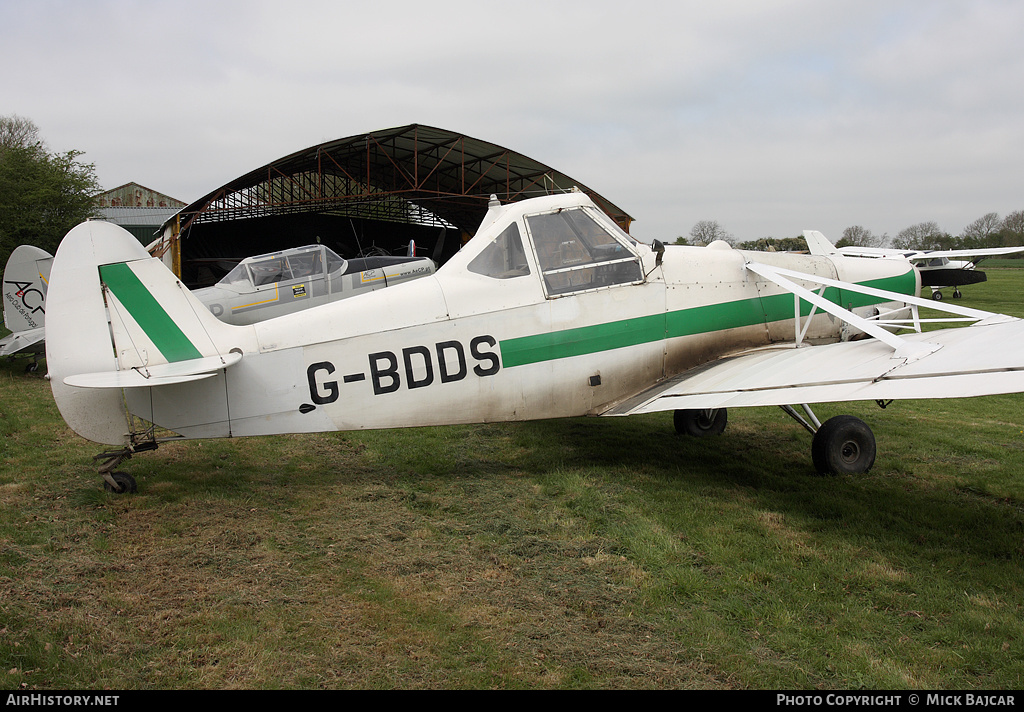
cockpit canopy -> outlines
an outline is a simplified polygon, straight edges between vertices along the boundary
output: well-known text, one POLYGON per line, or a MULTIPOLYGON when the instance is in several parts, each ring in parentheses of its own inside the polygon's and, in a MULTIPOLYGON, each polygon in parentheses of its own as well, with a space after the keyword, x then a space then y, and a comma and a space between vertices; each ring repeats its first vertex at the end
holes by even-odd
POLYGON ((345 269, 347 262, 333 251, 322 245, 310 245, 246 258, 232 269, 227 275, 218 282, 218 286, 225 286, 237 288, 248 284, 257 287, 295 279, 311 279, 345 269))
POLYGON ((613 285, 643 282, 643 275, 638 256, 634 252, 635 241, 591 206, 582 205, 524 214, 524 223, 512 222, 503 230, 467 264, 468 271, 503 280, 529 275, 531 269, 525 246, 528 242, 520 231, 520 224, 524 225, 531 242, 537 267, 542 275, 545 290, 549 298, 613 285))

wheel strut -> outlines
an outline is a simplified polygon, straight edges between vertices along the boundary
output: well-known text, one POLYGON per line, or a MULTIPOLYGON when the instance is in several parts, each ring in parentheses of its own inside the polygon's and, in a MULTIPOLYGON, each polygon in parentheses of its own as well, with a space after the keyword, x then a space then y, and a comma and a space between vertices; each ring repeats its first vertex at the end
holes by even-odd
POLYGON ((126 473, 113 471, 116 467, 133 456, 137 452, 155 450, 158 444, 154 441, 147 441, 134 445, 126 446, 119 450, 107 451, 94 456, 93 460, 103 460, 103 464, 97 469, 104 481, 106 490, 117 493, 130 493, 136 491, 136 481, 126 473))
POLYGON ((813 435, 814 435, 821 426, 821 423, 808 404, 802 404, 801 406, 807 417, 806 419, 802 416, 790 405, 779 406, 782 410, 799 423, 813 435))

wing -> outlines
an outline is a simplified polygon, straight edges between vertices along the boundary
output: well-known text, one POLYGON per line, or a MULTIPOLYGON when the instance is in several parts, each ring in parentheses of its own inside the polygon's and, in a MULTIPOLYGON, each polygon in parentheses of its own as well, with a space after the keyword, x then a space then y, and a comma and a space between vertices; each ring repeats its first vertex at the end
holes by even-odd
POLYGON ((875 338, 816 346, 801 343, 758 349, 723 358, 675 376, 606 411, 603 415, 626 415, 674 409, 704 409, 845 401, 965 397, 1024 391, 1024 321, 1011 317, 946 305, 941 308, 977 323, 971 326, 923 332, 916 310, 919 306, 934 306, 926 300, 892 294, 894 300, 904 301, 914 308, 914 318, 905 323, 865 320, 792 283, 788 275, 816 281, 826 286, 842 284, 842 288, 866 292, 868 288, 795 273, 751 263, 748 268, 863 330, 875 338), (899 336, 888 330, 901 325, 919 329, 914 333, 899 336))
POLYGON ((803 234, 811 254, 824 255, 839 253, 845 256, 872 258, 905 258, 916 264, 924 263, 930 260, 941 258, 965 260, 974 263, 989 257, 1024 252, 1024 246, 980 249, 972 250, 931 250, 925 251, 851 246, 836 248, 820 231, 804 230, 803 234))
POLYGON ((915 253, 907 258, 917 266, 925 265, 931 260, 943 258, 970 263, 972 266, 990 257, 1018 253, 1024 251, 1024 246, 1016 247, 995 248, 972 250, 939 250, 915 253))

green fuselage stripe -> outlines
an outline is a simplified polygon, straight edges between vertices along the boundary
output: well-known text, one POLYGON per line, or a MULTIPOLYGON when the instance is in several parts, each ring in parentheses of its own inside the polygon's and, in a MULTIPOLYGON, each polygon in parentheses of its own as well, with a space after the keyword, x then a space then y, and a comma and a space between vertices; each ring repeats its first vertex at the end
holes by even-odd
MULTIPOLYGON (((794 295, 786 293, 768 297, 747 299, 686 309, 606 323, 504 340, 500 342, 502 363, 505 368, 599 352, 672 338, 769 323, 793 318, 794 295)), ((880 298, 830 287, 824 293, 825 298, 844 307, 862 307, 887 301, 880 298)), ((904 294, 912 294, 916 286, 916 279, 912 270, 900 276, 868 281, 862 285, 904 294)), ((801 315, 805 316, 810 313, 812 305, 801 300, 801 315)))
POLYGON ((171 362, 200 358, 202 355, 142 283, 126 263, 99 266, 101 279, 166 359, 171 362))

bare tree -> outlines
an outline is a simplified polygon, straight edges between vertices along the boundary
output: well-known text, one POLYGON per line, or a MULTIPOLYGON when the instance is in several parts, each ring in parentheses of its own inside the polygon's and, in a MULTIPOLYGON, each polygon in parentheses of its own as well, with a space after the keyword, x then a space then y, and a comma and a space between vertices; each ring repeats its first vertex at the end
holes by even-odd
POLYGON ((941 243, 947 236, 934 221, 917 223, 899 232, 893 244, 898 249, 912 249, 916 250, 941 249, 941 243))
POLYGON ((8 116, 0 116, 0 154, 9 149, 27 147, 40 142, 39 130, 36 124, 29 119, 12 114, 8 116))
POLYGON ((734 237, 729 233, 716 221, 703 220, 696 223, 690 231, 690 244, 701 246, 707 245, 716 240, 721 240, 731 243, 734 237))
POLYGON ((1003 219, 1001 227, 1002 232, 1008 237, 1017 240, 1012 244, 1024 244, 1024 210, 1018 210, 1009 214, 1003 219))
POLYGON ((981 246, 989 246, 992 241, 998 242, 998 238, 997 234, 1000 230, 1002 226, 1002 221, 997 213, 991 212, 974 221, 969 224, 962 232, 962 237, 967 244, 981 246))
POLYGON ((837 247, 853 246, 860 247, 882 247, 887 240, 887 235, 877 236, 873 234, 870 230, 858 225, 846 228, 843 232, 842 238, 837 243, 837 247))

